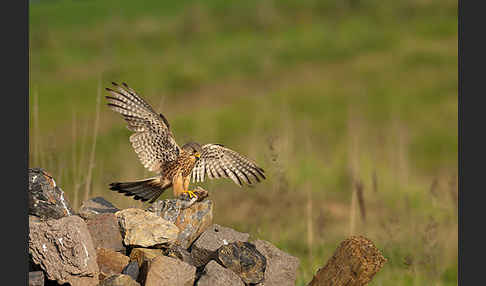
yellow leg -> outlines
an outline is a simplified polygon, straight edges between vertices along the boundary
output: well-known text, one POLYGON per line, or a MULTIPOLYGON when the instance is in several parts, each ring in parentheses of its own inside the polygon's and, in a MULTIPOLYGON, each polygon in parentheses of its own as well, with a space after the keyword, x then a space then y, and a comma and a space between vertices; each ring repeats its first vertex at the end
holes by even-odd
POLYGON ((181 196, 182 195, 186 195, 190 197, 188 198, 197 198, 197 196, 194 192, 194 191, 188 189, 190 181, 190 176, 188 176, 184 178, 179 174, 173 178, 173 188, 174 196, 177 198, 181 196))
POLYGON ((190 175, 184 178, 183 179, 183 184, 184 190, 189 190, 190 179, 190 175))
POLYGON ((194 190, 189 190, 190 176, 190 175, 184 178, 183 179, 183 186, 184 190, 182 192, 183 194, 187 194, 189 197, 190 198, 197 198, 197 195, 192 191, 194 190))
POLYGON ((179 174, 173 177, 173 191, 174 197, 178 197, 186 190, 184 187, 184 183, 181 175, 179 174))

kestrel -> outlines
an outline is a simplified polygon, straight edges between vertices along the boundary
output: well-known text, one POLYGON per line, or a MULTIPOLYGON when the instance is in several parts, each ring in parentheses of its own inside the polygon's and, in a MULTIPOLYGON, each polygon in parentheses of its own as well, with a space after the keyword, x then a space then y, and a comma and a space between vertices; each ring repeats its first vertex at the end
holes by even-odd
POLYGON ((168 121, 163 114, 157 112, 131 88, 123 82, 122 86, 112 82, 114 89, 106 88, 110 95, 106 97, 109 107, 114 111, 120 113, 127 123, 127 128, 134 132, 129 139, 142 164, 150 171, 158 173, 155 177, 129 182, 115 182, 110 184, 110 189, 134 198, 135 200, 148 201, 152 203, 167 189, 172 187, 175 198, 184 195, 193 198, 197 195, 188 188, 192 177, 192 182, 203 182, 206 176, 211 179, 224 177, 229 178, 239 186, 246 184, 250 185, 265 179, 264 170, 248 159, 234 151, 220 144, 207 144, 203 145, 193 142, 187 143, 181 147, 177 144, 173 135, 168 121))

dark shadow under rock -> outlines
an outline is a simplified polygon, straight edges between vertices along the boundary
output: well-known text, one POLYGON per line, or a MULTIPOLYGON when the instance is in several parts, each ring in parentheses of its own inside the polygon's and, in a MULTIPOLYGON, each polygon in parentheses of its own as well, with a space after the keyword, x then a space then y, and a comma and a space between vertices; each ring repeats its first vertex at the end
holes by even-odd
POLYGON ((132 279, 137 280, 139 275, 139 269, 138 262, 136 261, 130 261, 132 262, 128 263, 122 271, 122 275, 123 274, 129 275, 132 279))
POLYGON ((159 256, 163 256, 163 250, 159 249, 138 248, 134 248, 130 254, 130 259, 133 263, 134 260, 137 264, 139 269, 139 274, 136 280, 138 282, 142 285, 145 285, 145 281, 147 276, 148 270, 150 267, 151 261, 155 258, 159 256))

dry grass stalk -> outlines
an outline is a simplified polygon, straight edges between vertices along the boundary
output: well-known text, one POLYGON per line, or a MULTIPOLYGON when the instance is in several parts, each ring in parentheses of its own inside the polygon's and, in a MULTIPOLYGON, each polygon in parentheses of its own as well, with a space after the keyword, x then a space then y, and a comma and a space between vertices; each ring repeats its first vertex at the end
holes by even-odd
POLYGON ((37 87, 34 91, 33 116, 34 138, 34 148, 33 165, 38 167, 40 163, 42 168, 41 160, 40 155, 41 157, 40 150, 40 144, 39 139, 40 141, 39 130, 39 97, 37 87))
POLYGON ((365 222, 366 220, 366 210, 365 205, 363 192, 364 190, 364 186, 361 180, 357 180, 357 181, 355 184, 356 192, 361 215, 362 221, 365 222))
POLYGON ((431 185, 429 190, 432 196, 437 197, 438 195, 438 179, 436 178, 435 177, 431 185))
MULTIPOLYGON (((353 183, 359 176, 359 140, 359 136, 358 131, 361 130, 359 122, 358 116, 352 106, 350 106, 348 114, 349 118, 348 119, 347 126, 348 138, 350 138, 348 145, 348 151, 349 169, 351 180, 351 186, 353 183)), ((357 192, 356 188, 353 188, 351 194, 350 218, 349 231, 349 235, 353 235, 355 233, 356 221, 357 196, 357 192)))
POLYGON ((74 177, 76 174, 77 151, 76 144, 77 140, 76 119, 76 114, 74 109, 73 107, 72 114, 72 125, 71 129, 72 133, 72 143, 71 141, 72 151, 71 153, 72 157, 72 169, 71 171, 74 177))
POLYGON ((350 216, 349 235, 353 235, 355 232, 355 223, 357 198, 356 190, 354 189, 353 188, 351 200, 350 215, 350 216))
POLYGON ((377 173, 375 169, 373 172, 372 178, 372 182, 373 190, 376 194, 378 191, 378 184, 377 173))
POLYGON ((313 212, 312 196, 310 187, 309 187, 307 183, 306 187, 307 195, 306 212, 307 232, 307 242, 309 254, 309 260, 311 261, 311 265, 312 265, 313 257, 313 252, 312 250, 314 233, 313 226, 312 212, 313 212))
POLYGON ((99 124, 100 111, 101 93, 101 80, 99 83, 97 96, 96 107, 96 115, 94 124, 94 128, 93 132, 94 132, 92 145, 91 146, 90 161, 89 161, 87 177, 86 176, 85 195, 84 200, 88 200, 90 195, 90 191, 92 183, 92 169, 94 168, 95 164, 95 154, 97 137, 99 124))
POLYGON ((62 184, 62 180, 64 173, 65 166, 64 162, 61 158, 59 159, 58 160, 58 164, 57 169, 58 167, 58 172, 56 178, 57 185, 61 186, 62 184))
POLYGON ((84 127, 83 132, 81 138, 81 148, 79 160, 78 165, 76 169, 77 172, 74 173, 74 183, 73 194, 74 192, 73 206, 76 208, 80 206, 79 201, 79 192, 84 182, 82 177, 83 173, 84 172, 82 172, 86 157, 85 154, 88 129, 88 125, 87 123, 84 127))
POLYGON ((399 142, 398 143, 398 161, 399 165, 398 174, 399 184, 408 183, 409 179, 409 161, 408 146, 409 144, 408 133, 404 126, 403 128, 401 123, 397 123, 399 132, 398 137, 399 142))

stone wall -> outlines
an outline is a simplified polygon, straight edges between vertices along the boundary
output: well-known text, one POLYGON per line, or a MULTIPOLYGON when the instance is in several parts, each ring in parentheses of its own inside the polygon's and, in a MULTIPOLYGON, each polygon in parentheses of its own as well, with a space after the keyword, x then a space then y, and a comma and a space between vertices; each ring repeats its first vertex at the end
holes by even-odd
POLYGON ((178 199, 169 199, 155 202, 149 209, 130 208, 121 210, 103 198, 97 197, 84 202, 79 211, 73 211, 63 192, 48 173, 41 169, 29 169, 29 285, 103 285, 107 286, 140 285, 150 286, 155 285, 216 285, 295 285, 296 274, 300 261, 295 257, 282 251, 267 241, 259 240, 253 241, 248 233, 242 233, 228 227, 213 224, 213 202, 207 199, 188 205, 186 201, 178 199))

